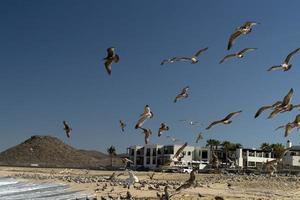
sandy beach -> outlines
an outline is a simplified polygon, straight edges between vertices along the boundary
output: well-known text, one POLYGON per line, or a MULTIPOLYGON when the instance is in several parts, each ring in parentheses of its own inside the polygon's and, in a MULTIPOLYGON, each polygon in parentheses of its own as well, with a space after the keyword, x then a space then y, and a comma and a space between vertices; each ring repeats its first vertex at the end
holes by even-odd
MULTIPOLYGON (((71 169, 54 169, 32 168, 8 167, 0 167, 0 177, 11 177, 24 179, 28 181, 61 182, 69 184, 73 190, 81 190, 94 195, 96 198, 104 197, 108 199, 108 195, 112 197, 125 196, 128 190, 135 199, 159 199, 156 194, 162 194, 164 187, 167 183, 170 187, 169 191, 171 194, 175 193, 175 189, 183 183, 189 178, 189 174, 169 173, 156 173, 151 181, 148 175, 153 172, 135 172, 135 175, 139 178, 140 182, 135 184, 135 186, 128 189, 122 185, 127 177, 128 179, 128 173, 124 171, 117 171, 115 181, 107 180, 109 176, 114 172, 110 171, 98 171, 71 169)), ((295 176, 267 176, 249 175, 217 174, 197 174, 196 177, 197 182, 196 187, 183 190, 179 194, 174 195, 172 199, 202 199, 206 200, 213 199, 217 196, 221 196, 225 199, 248 199, 259 200, 276 199, 281 200, 296 199, 300 199, 300 178, 295 176)))

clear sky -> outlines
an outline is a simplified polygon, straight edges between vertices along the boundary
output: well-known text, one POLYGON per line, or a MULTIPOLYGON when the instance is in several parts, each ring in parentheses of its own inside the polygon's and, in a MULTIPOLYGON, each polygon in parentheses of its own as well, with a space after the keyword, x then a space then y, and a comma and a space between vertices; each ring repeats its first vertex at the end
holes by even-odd
MULTIPOLYGON (((144 127, 151 128, 154 133, 151 139, 152 143, 166 144, 171 142, 164 137, 157 139, 157 130, 161 122, 166 122, 171 128, 167 134, 188 142, 193 145, 197 133, 201 131, 205 132, 204 139, 199 145, 205 145, 207 139, 211 138, 241 143, 246 147, 258 147, 262 142, 277 143, 286 143, 283 131, 273 132, 277 126, 293 120, 298 110, 282 114, 271 120, 267 120, 267 112, 257 119, 253 117, 259 107, 281 99, 293 86, 294 92, 293 103, 300 104, 300 54, 294 56, 292 60, 293 67, 289 72, 275 71, 271 73, 266 71, 270 66, 281 63, 289 52, 300 46, 300 28, 299 1, 232 1, 206 0, 183 1, 179 0, 151 1, 130 0, 126 1, 105 1, 53 0, 43 1, 2 0, 0 4, 0 89, 1 93, 0 108, 0 151, 13 146, 35 134, 56 136, 78 148, 104 150, 110 145, 116 145, 118 152, 125 152, 127 146, 134 144, 144 144, 143 135, 134 126, 145 104, 149 104, 155 115, 153 119, 147 121, 144 127), (178 63, 161 67, 160 60, 177 55, 188 56, 194 54, 199 48, 210 47, 201 57, 199 64, 178 63), (261 22, 251 33, 238 39, 230 51, 226 50, 228 38, 233 31, 247 20, 261 22), (111 78, 107 75, 102 60, 106 54, 106 48, 114 45, 121 58, 119 64, 114 64, 111 78), (231 111, 244 110, 229 126, 218 125, 206 132, 203 129, 212 121, 222 118, 231 111), (246 47, 255 47, 259 50, 247 54, 244 59, 233 59, 221 64, 217 64, 224 55, 241 50, 246 47), (175 104, 173 100, 177 93, 186 85, 190 85, 190 97, 175 104), (205 127, 191 128, 180 123, 179 119, 189 119, 201 121, 205 127), (67 120, 73 128, 72 139, 68 141, 62 129, 62 120, 67 120), (127 122, 126 133, 121 133, 118 122, 120 118, 127 122)), ((295 144, 299 143, 300 136, 296 130, 288 138, 295 144)))

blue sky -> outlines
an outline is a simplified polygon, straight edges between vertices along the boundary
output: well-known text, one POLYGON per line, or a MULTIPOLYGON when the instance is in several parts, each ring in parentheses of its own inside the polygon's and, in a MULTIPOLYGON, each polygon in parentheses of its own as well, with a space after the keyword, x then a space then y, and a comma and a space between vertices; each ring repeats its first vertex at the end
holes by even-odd
MULTIPOLYGON (((289 52, 300 46, 299 1, 291 1, 287 4, 283 1, 219 1, 215 0, 203 1, 140 1, 136 0, 122 1, 84 1, 72 0, 25 1, 8 0, 0 2, 0 58, 0 89, 1 93, 0 114, 0 151, 13 146, 34 135, 53 135, 79 148, 104 150, 110 145, 116 145, 118 152, 124 152, 127 146, 134 144, 143 144, 143 135, 133 128, 145 104, 149 104, 155 114, 154 118, 146 122, 144 126, 153 130, 152 143, 171 143, 164 137, 158 139, 156 135, 160 122, 166 122, 171 128, 167 134, 193 144, 197 133, 203 130, 210 122, 221 118, 233 111, 243 110, 242 114, 236 117, 230 126, 217 126, 206 132, 204 139, 199 145, 205 145, 205 141, 211 138, 238 142, 247 147, 256 147, 263 142, 286 143, 283 132, 273 132, 277 126, 293 120, 298 111, 282 114, 271 120, 266 120, 267 113, 256 119, 252 117, 260 106, 280 100, 292 86, 295 92, 292 103, 300 104, 300 55, 296 55, 292 60, 293 67, 289 72, 276 71, 271 73, 265 72, 270 66, 281 63, 289 52), (248 20, 262 23, 253 29, 252 33, 237 40, 230 52, 226 50, 228 38, 235 28, 248 20), (210 47, 201 57, 199 64, 177 63, 172 65, 160 66, 161 60, 176 55, 188 56, 205 47, 210 47), (111 78, 106 73, 102 60, 106 53, 106 47, 114 46, 121 59, 119 63, 114 65, 111 78), (223 56, 229 53, 238 51, 247 47, 255 47, 259 50, 247 54, 243 60, 232 59, 221 65, 217 64, 223 56), (175 104, 172 102, 177 93, 186 85, 190 85, 190 97, 175 104), (179 123, 179 119, 189 119, 201 121, 205 127, 191 128, 179 123), (69 142, 63 133, 62 120, 67 120, 73 128, 72 138, 69 142), (128 125, 125 133, 121 133, 118 122, 119 118, 125 120, 128 125)), ((289 137, 294 144, 299 144, 300 135, 295 130, 289 137)))

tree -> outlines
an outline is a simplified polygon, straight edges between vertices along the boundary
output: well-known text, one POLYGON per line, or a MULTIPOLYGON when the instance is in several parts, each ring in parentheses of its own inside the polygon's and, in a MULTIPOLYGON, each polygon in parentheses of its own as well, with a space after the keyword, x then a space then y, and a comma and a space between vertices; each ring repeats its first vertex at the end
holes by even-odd
POLYGON ((207 142, 206 146, 209 146, 211 150, 212 150, 214 146, 216 150, 221 143, 219 140, 212 139, 208 139, 210 140, 207 140, 207 142))
POLYGON ((233 148, 233 146, 234 146, 236 145, 228 141, 223 141, 221 145, 222 145, 223 149, 225 152, 226 162, 226 166, 228 162, 227 163, 228 159, 228 154, 229 150, 233 148))
POLYGON ((107 153, 109 154, 111 161, 111 169, 113 166, 113 157, 116 156, 116 149, 113 145, 111 146, 107 149, 107 153))
POLYGON ((262 143, 260 147, 261 150, 271 152, 272 150, 272 148, 270 144, 268 143, 262 143))
POLYGON ((278 143, 270 145, 274 154, 275 159, 276 158, 280 158, 284 152, 285 151, 285 147, 284 145, 280 143, 278 143))

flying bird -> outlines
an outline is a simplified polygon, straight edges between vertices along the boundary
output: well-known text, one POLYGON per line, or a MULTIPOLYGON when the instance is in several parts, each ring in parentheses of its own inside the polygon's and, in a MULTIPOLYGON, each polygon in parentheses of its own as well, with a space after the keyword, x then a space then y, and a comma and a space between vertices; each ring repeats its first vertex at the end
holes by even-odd
POLYGON ((178 142, 179 140, 177 138, 169 136, 166 137, 169 138, 174 144, 174 142, 178 142))
POLYGON ((198 169, 194 168, 190 173, 190 176, 188 180, 183 184, 176 189, 176 191, 179 191, 183 189, 186 189, 194 185, 195 183, 196 176, 195 175, 195 171, 198 169))
POLYGON ((129 178, 126 179, 125 182, 129 190, 130 188, 130 186, 135 184, 136 183, 140 182, 139 181, 138 177, 134 175, 132 171, 128 171, 129 175, 129 178))
POLYGON ((187 86, 183 88, 179 94, 175 97, 174 102, 175 104, 178 100, 187 98, 189 95, 188 94, 189 86, 187 86))
POLYGON ((125 130, 126 125, 125 122, 124 122, 121 120, 119 120, 120 126, 123 133, 125 130))
POLYGON ((252 31, 252 27, 255 25, 259 24, 258 22, 254 22, 248 21, 246 22, 242 25, 243 26, 238 27, 234 33, 232 33, 229 39, 227 49, 228 51, 231 48, 234 43, 236 39, 242 35, 245 35, 251 32, 252 31))
POLYGON ((300 114, 298 114, 295 118, 293 122, 286 124, 285 129, 285 137, 287 137, 289 133, 290 133, 292 129, 297 128, 299 128, 300 126, 300 114))
POLYGON ((153 114, 151 110, 150 109, 149 105, 147 105, 144 107, 144 111, 143 114, 140 115, 140 118, 137 123, 135 127, 135 129, 137 129, 141 127, 147 119, 152 118, 153 116, 153 114))
POLYGON ((179 157, 185 148, 188 144, 187 142, 185 143, 177 150, 172 159, 174 161, 178 161, 179 159, 179 157))
POLYGON ((161 123, 161 124, 158 131, 158 136, 159 138, 162 134, 164 132, 169 130, 169 125, 168 127, 165 123, 161 123))
POLYGON ((256 50, 258 48, 246 48, 236 53, 227 55, 218 63, 220 64, 224 62, 224 61, 230 58, 236 57, 237 58, 243 58, 245 53, 256 50))
POLYGON ((151 134, 152 136, 152 131, 150 129, 146 128, 144 128, 140 127, 141 130, 142 128, 145 140, 145 144, 148 144, 150 139, 151 134))
POLYGON ((70 136, 72 129, 65 120, 64 122, 63 120, 64 130, 65 132, 67 137, 70 138, 70 136))
POLYGON ((197 53, 190 57, 174 57, 167 59, 166 59, 161 62, 161 65, 163 65, 168 63, 172 63, 180 61, 187 61, 192 63, 190 64, 195 64, 199 62, 199 61, 198 57, 204 52, 209 49, 208 48, 208 47, 201 49, 196 52, 197 53))
POLYGON ((119 55, 115 54, 115 48, 113 47, 111 47, 107 49, 107 56, 102 60, 105 60, 105 63, 104 64, 108 74, 111 75, 112 69, 112 64, 113 62, 118 63, 120 58, 119 59, 119 55))
POLYGON ((203 139, 202 133, 199 133, 196 139, 196 143, 197 143, 201 140, 203 139))
POLYGON ((298 48, 294 50, 290 53, 288 55, 285 59, 283 63, 281 65, 277 65, 270 67, 267 71, 279 70, 280 69, 284 71, 287 71, 291 69, 292 65, 293 64, 289 64, 290 59, 292 58, 294 54, 298 52, 300 48, 298 48))
POLYGON ((256 118, 263 112, 268 109, 273 108, 274 109, 280 106, 282 102, 280 101, 278 101, 273 104, 274 105, 268 106, 264 106, 258 109, 254 117, 256 118))
POLYGON ((231 113, 227 115, 224 119, 212 122, 206 129, 207 130, 211 128, 213 126, 217 124, 226 124, 224 125, 229 124, 233 121, 229 119, 233 118, 232 117, 242 112, 240 109, 240 111, 234 112, 231 113))

